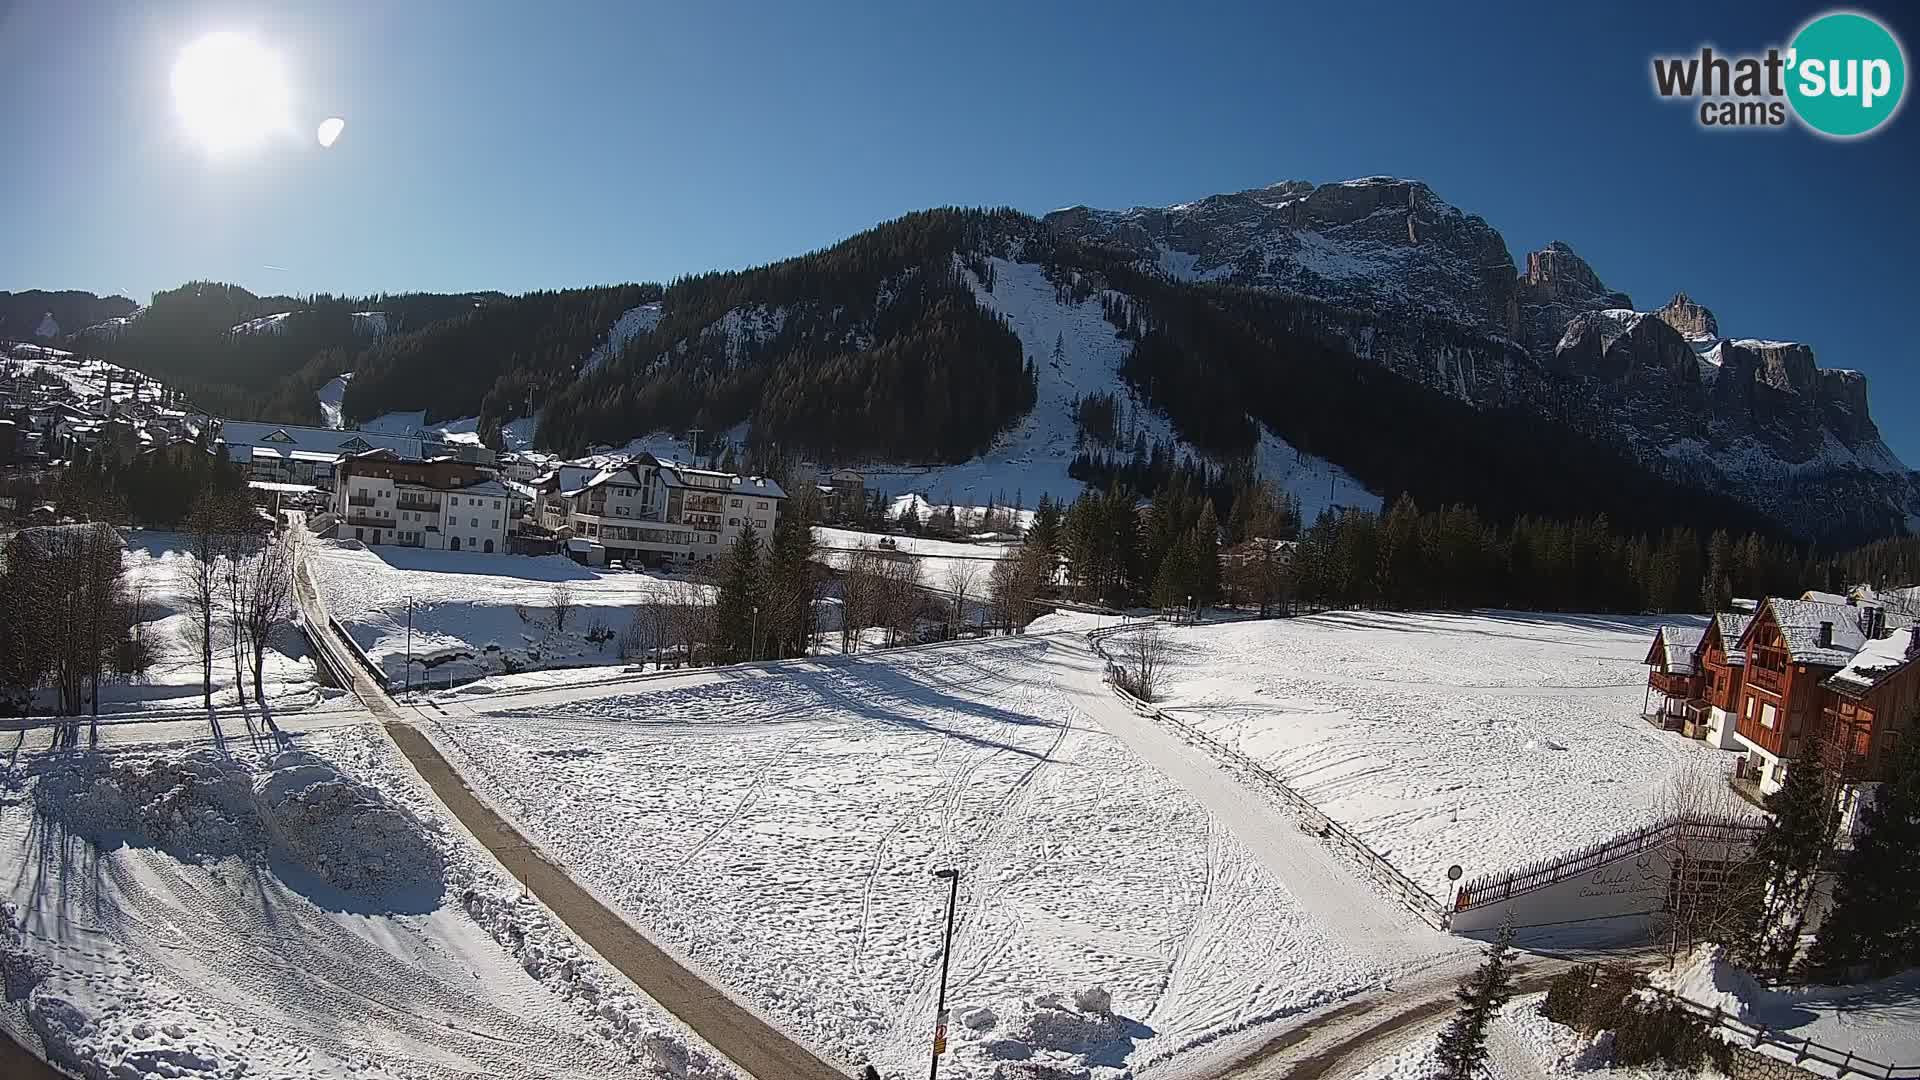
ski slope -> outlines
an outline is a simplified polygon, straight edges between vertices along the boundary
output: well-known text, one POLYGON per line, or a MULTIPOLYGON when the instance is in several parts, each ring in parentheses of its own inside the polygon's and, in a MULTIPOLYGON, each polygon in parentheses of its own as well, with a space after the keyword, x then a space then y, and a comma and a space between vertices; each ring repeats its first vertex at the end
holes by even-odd
MULTIPOLYGON (((610 686, 545 687, 443 696, 420 710, 423 726, 465 775, 557 858, 635 921, 785 1028, 830 1056, 902 1076, 925 1065, 946 893, 929 872, 957 866, 962 878, 950 993, 955 1041, 942 1075, 983 1079, 1016 1059, 1112 1078, 1233 1031, 1285 1017, 1367 987, 1413 956, 1397 930, 1378 943, 1349 941, 1322 926, 1320 911, 1386 909, 1353 878, 1287 880, 1288 859, 1242 843, 1224 818, 1106 727, 1120 705, 1099 682, 1099 666, 1077 638, 1014 637, 880 654, 873 658, 716 669, 610 686)), ((1288 850, 1319 849, 1295 829, 1288 850)))
MULTIPOLYGON (((1084 485, 1066 474, 1068 465, 1080 446, 1072 409, 1075 398, 1112 391, 1124 398, 1130 394, 1119 373, 1129 347, 1105 318, 1098 294, 1079 304, 1062 303, 1040 265, 993 258, 993 290, 964 269, 981 306, 1004 317, 1039 372, 1036 407, 986 453, 964 464, 923 468, 885 464, 864 467, 869 486, 923 495, 930 503, 972 505, 1036 505, 1041 494, 1071 502, 1084 485)), ((1263 478, 1299 498, 1307 521, 1331 504, 1376 510, 1381 500, 1343 470, 1315 457, 1298 453, 1282 439, 1264 432, 1256 455, 1263 478)), ((1138 424, 1148 441, 1172 441, 1182 453, 1205 457, 1177 438, 1168 419, 1136 402, 1138 424)))
POLYGON ((1728 768, 1732 755, 1649 725, 1640 716, 1647 681, 1643 660, 1655 624, 1687 620, 1510 612, 1442 613, 1334 612, 1302 618, 1167 629, 1169 656, 1160 680, 1159 707, 1262 763, 1438 898, 1447 896, 1446 868, 1458 862, 1469 877, 1551 856, 1649 823, 1673 780, 1691 770, 1728 768))
POLYGON ((356 727, 304 735, 301 748, 168 744, 76 753, 29 743, 5 768, 11 798, 0 802, 0 844, 18 855, 0 873, 0 970, 7 978, 0 1023, 21 1042, 86 1077, 314 1080, 459 1080, 498 1076, 732 1079, 738 1077, 652 1002, 578 946, 468 837, 445 820, 378 728, 356 727))

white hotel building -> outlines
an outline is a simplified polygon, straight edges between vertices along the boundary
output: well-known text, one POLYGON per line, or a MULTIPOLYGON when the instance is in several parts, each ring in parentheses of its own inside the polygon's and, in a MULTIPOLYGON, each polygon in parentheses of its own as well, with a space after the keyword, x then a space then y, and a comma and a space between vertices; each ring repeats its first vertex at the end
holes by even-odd
POLYGON ((592 565, 603 565, 610 560, 650 565, 711 560, 724 553, 750 523, 764 543, 780 516, 786 493, 774 480, 676 465, 642 454, 606 468, 564 465, 536 479, 534 517, 541 526, 568 541, 568 551, 592 565))
POLYGON ((335 467, 335 484, 330 509, 338 520, 333 537, 371 544, 504 554, 508 551, 507 537, 511 528, 511 502, 508 489, 474 463, 445 458, 417 461, 405 460, 388 448, 341 457, 335 467))

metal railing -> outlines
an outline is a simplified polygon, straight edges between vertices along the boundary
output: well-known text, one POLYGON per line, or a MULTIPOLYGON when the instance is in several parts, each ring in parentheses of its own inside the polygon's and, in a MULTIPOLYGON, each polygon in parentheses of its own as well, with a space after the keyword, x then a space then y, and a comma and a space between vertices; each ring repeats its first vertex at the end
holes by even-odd
POLYGON ((1133 695, 1120 684, 1125 670, 1113 661, 1101 643, 1108 637, 1143 625, 1142 621, 1128 621, 1118 626, 1092 631, 1087 636, 1094 650, 1106 664, 1106 681, 1110 689, 1140 715, 1156 720, 1226 764, 1277 793, 1299 819, 1304 829, 1348 856, 1376 883, 1421 919, 1438 929, 1448 929, 1449 915, 1443 904, 1345 827, 1318 809, 1312 802, 1252 758, 1133 695))
POLYGON ((1662 988, 1651 988, 1663 999, 1717 1028, 1740 1036, 1750 1050, 1799 1067, 1812 1061, 1835 1070, 1838 1077, 1856 1074, 1881 1080, 1913 1080, 1920 1077, 1920 1065, 1899 1065, 1883 1063, 1859 1056, 1853 1050, 1844 1050, 1818 1042, 1809 1037, 1795 1037, 1745 1021, 1662 988))

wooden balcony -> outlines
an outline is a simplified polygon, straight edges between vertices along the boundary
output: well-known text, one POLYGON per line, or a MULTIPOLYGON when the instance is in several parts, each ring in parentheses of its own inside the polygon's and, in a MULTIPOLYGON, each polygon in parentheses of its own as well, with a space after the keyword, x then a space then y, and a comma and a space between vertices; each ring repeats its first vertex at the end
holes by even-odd
POLYGON ((1781 693, 1785 682, 1785 672, 1756 665, 1748 667, 1746 674, 1747 683, 1760 689, 1772 692, 1777 695, 1781 693))
POLYGON ((1649 685, 1657 692, 1670 698, 1681 699, 1691 699, 1698 695, 1700 681, 1697 676, 1684 674, 1654 671, 1649 674, 1649 685))

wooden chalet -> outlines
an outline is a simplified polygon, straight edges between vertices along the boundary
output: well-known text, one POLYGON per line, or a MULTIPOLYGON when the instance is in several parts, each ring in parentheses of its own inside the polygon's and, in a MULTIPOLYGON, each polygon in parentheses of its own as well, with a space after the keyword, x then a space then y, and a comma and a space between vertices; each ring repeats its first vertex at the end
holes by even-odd
POLYGON ((1801 740, 1815 732, 1829 696, 1822 683, 1848 665, 1867 644, 1883 635, 1885 614, 1880 609, 1847 603, 1769 598, 1761 603, 1737 645, 1745 653, 1744 678, 1736 720, 1736 741, 1748 752, 1736 774, 1736 786, 1755 796, 1778 791, 1790 762, 1802 752, 1801 740))
POLYGON ((1826 695, 1817 729, 1827 767, 1847 781, 1877 782, 1887 779, 1887 771, 1902 739, 1920 736, 1920 627, 1908 626, 1867 642, 1849 663, 1820 684, 1826 695))
POLYGON ((1702 679, 1696 660, 1696 652, 1704 634, 1700 628, 1667 625, 1658 628, 1645 661, 1650 670, 1643 714, 1653 723, 1673 731, 1695 726, 1703 730, 1707 720, 1707 707, 1702 698, 1702 679))
POLYGON ((1736 722, 1744 687, 1745 653, 1738 645, 1752 617, 1738 613, 1722 613, 1714 616, 1705 629, 1695 654, 1695 664, 1700 673, 1700 690, 1707 706, 1706 729, 1702 737, 1718 749, 1735 749, 1738 745, 1735 738, 1736 722))

